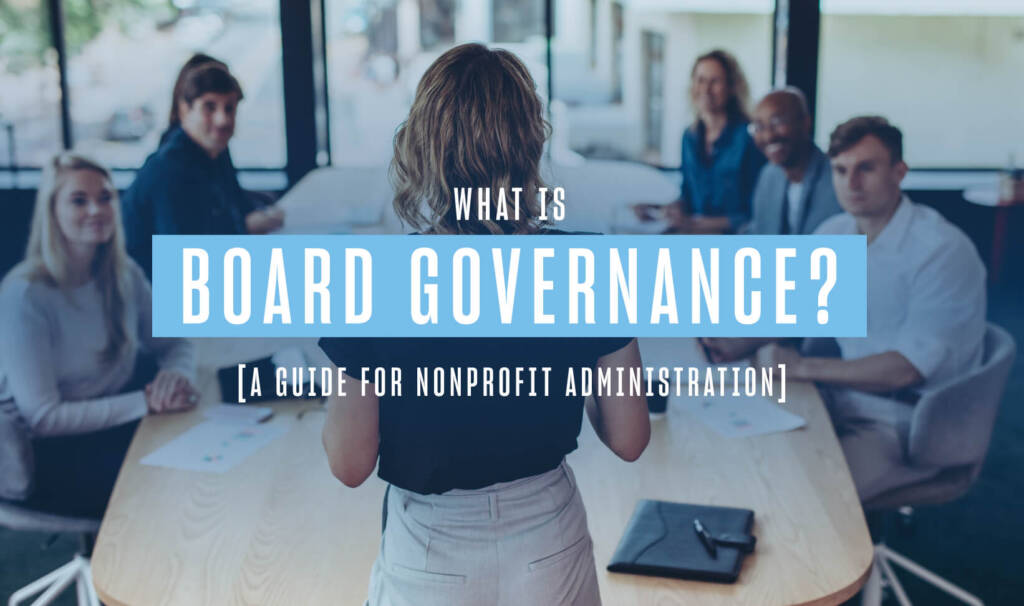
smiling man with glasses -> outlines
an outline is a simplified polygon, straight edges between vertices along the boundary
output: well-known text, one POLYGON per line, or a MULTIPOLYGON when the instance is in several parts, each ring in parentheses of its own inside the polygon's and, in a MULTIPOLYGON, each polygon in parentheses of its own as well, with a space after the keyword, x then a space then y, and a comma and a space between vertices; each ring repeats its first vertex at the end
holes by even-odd
POLYGON ((747 130, 769 162, 761 171, 752 196, 752 219, 749 231, 756 234, 809 234, 826 219, 841 211, 833 187, 828 158, 812 141, 810 117, 803 94, 796 88, 790 87, 768 93, 758 104, 747 130))

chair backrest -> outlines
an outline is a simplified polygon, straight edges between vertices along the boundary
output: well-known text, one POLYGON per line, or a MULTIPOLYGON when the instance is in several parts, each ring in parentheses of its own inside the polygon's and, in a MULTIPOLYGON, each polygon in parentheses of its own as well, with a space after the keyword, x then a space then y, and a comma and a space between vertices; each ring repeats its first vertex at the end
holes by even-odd
POLYGON ((56 533, 97 534, 99 529, 101 521, 97 519, 82 518, 49 513, 35 510, 27 506, 0 501, 0 527, 16 531, 56 533))
POLYGON ((98 532, 101 520, 50 513, 34 509, 31 504, 22 502, 30 497, 33 489, 34 462, 30 431, 13 401, 0 402, 0 527, 16 531, 94 534, 98 532))
POLYGON ((33 487, 34 461, 29 428, 19 413, 13 401, 0 402, 0 499, 19 501, 29 497, 33 487))
POLYGON ((962 465, 981 465, 987 452, 997 412, 1016 353, 1016 346, 1010 334, 998 326, 988 323, 984 340, 984 352, 982 365, 961 378, 930 392, 925 392, 915 406, 911 421, 907 456, 912 464, 948 467, 962 465))
MULTIPOLYGON (((2 279, 10 269, 24 258, 35 201, 36 190, 31 189, 5 189, 0 191, 0 197, 3 201, 4 219, 0 224, 0 279, 2 279)), ((7 161, 4 157, 1 161, 7 161)))

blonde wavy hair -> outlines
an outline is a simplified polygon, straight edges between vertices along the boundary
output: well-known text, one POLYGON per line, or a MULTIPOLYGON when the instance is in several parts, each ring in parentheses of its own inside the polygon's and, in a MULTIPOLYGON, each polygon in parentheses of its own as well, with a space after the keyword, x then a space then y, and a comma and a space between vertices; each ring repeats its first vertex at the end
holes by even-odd
MULTIPOLYGON (((694 61, 691 71, 689 88, 688 93, 692 104, 695 100, 694 78, 698 66, 702 61, 712 60, 717 62, 722 68, 725 73, 730 96, 726 106, 726 111, 732 119, 750 120, 750 91, 748 82, 739 63, 731 53, 721 49, 715 49, 701 55, 694 61)), ((695 116, 695 124, 700 121, 700 116, 695 116)))
MULTIPOLYGON (((55 206, 57 196, 73 171, 86 170, 95 171, 112 183, 111 172, 101 164, 85 156, 69 152, 56 155, 44 168, 37 195, 25 258, 19 268, 30 281, 39 280, 63 290, 71 289, 69 245, 56 219, 55 206)), ((91 270, 92 277, 96 282, 102 298, 105 325, 108 341, 100 356, 106 361, 115 360, 135 335, 126 322, 125 305, 129 289, 128 278, 130 261, 127 256, 119 202, 116 190, 111 185, 114 231, 111 240, 97 247, 91 270)))
POLYGON ((389 170, 395 193, 394 210, 405 223, 424 233, 473 234, 531 233, 540 229, 538 191, 543 185, 540 175, 540 161, 550 128, 543 116, 543 105, 536 91, 536 84, 523 63, 513 54, 504 50, 492 50, 480 44, 463 44, 445 52, 427 69, 418 86, 408 118, 399 128, 394 139, 394 156, 389 170), (491 220, 457 220, 454 201, 454 188, 475 188, 488 186, 491 190, 491 220), (493 220, 499 190, 503 190, 510 205, 510 220, 493 220), (521 186, 519 219, 511 215, 511 190, 521 186))

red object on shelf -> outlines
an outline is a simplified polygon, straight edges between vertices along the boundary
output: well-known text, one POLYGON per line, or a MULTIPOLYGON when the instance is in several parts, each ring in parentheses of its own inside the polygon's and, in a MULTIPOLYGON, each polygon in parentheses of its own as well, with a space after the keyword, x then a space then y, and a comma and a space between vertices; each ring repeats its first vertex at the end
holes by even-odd
POLYGON ((996 187, 976 188, 966 189, 963 194, 965 200, 976 205, 991 207, 995 209, 989 264, 989 281, 994 284, 999 283, 1002 272, 1004 261, 1010 211, 1011 207, 1024 205, 1024 181, 1015 178, 1012 183, 1000 182, 996 187))

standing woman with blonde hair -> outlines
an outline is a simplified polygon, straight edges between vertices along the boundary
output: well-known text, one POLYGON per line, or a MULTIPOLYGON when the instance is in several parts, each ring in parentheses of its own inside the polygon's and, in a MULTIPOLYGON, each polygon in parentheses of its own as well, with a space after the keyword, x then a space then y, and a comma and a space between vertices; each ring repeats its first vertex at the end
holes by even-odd
MULTIPOLYGON (((338 367, 400 367, 406 382, 400 394, 376 398, 373 387, 330 398, 323 440, 332 473, 347 486, 357 487, 375 470, 389 485, 385 498, 385 530, 369 584, 369 606, 518 606, 522 604, 592 606, 600 603, 593 551, 582 500, 565 456, 575 449, 585 407, 583 397, 564 397, 567 372, 580 368, 631 368, 642 366, 636 339, 496 338, 324 339, 319 345, 338 367), (425 366, 451 368, 551 367, 551 394, 416 397, 416 367, 425 366)), ((423 234, 552 234, 538 218, 539 165, 547 130, 533 80, 522 62, 509 52, 468 43, 442 54, 423 75, 407 120, 397 131, 392 169, 397 214, 423 234), (520 216, 502 220, 457 220, 453 198, 453 187, 490 187, 495 201, 500 189, 522 188, 520 216)), ((631 462, 640 456, 649 441, 650 428, 645 396, 599 396, 585 405, 598 437, 618 456, 631 462)))
POLYGON ((35 463, 35 490, 29 500, 38 508, 74 515, 101 517, 138 419, 148 413, 172 412, 193 407, 199 397, 193 385, 194 352, 190 342, 180 339, 154 339, 151 334, 151 291, 143 271, 126 255, 117 194, 107 169, 86 157, 62 152, 45 167, 38 192, 25 260, 11 271, 0 286, 0 405, 15 408, 30 429, 35 463), (130 389, 140 351, 157 356, 160 371, 144 388, 130 389))

